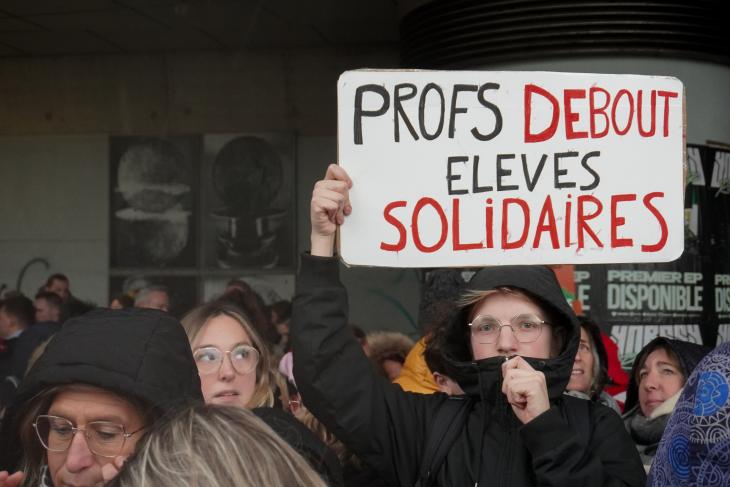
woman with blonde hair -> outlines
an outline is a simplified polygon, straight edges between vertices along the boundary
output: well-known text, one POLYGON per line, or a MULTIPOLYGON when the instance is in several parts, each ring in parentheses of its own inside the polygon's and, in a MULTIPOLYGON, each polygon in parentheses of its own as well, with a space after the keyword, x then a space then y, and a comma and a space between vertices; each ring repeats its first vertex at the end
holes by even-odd
POLYGON ((286 397, 286 385, 278 372, 271 368, 272 360, 270 350, 255 329, 246 314, 234 304, 226 301, 214 301, 193 309, 181 321, 188 338, 200 378, 202 392, 206 404, 236 407, 250 409, 309 461, 311 466, 322 475, 332 485, 342 485, 342 471, 336 456, 303 425, 279 407, 275 407, 280 393, 286 397))
POLYGON ((297 453, 272 430, 251 412, 242 408, 206 405, 186 409, 155 426, 144 438, 138 446, 137 452, 108 487, 158 487, 187 485, 256 487, 263 486, 284 486, 325 487, 325 483, 301 456, 297 453))
POLYGON ((271 368, 271 355, 267 346, 253 327, 249 319, 240 308, 229 302, 215 301, 195 308, 182 319, 183 327, 189 339, 200 377, 202 390, 206 403, 252 408, 274 406, 277 378, 271 368))

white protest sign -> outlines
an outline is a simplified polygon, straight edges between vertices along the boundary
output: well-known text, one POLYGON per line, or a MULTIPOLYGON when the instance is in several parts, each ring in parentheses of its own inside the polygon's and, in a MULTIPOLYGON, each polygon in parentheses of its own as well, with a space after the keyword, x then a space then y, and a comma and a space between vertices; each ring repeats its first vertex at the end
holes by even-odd
POLYGON ((669 77, 538 72, 438 71, 394 71, 362 70, 344 72, 338 83, 338 159, 355 183, 350 193, 353 211, 340 230, 340 253, 346 264, 393 267, 459 267, 510 264, 569 264, 672 261, 680 256, 684 248, 683 173, 684 149, 684 87, 679 80, 669 77))

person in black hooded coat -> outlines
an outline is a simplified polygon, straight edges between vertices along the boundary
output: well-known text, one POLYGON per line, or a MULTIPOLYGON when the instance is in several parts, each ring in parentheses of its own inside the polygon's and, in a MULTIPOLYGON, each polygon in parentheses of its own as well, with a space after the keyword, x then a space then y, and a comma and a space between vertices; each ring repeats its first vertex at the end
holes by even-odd
MULTIPOLYGON (((161 311, 141 309, 110 310, 98 309, 68 321, 54 336, 21 383, 13 402, 5 413, 0 434, 0 470, 21 470, 26 474, 22 486, 49 486, 62 481, 69 485, 99 484, 111 466, 119 468, 120 457, 106 458, 91 452, 88 436, 72 434, 71 445, 64 451, 51 452, 43 447, 35 431, 39 415, 55 415, 71 419, 78 414, 85 421, 110 421, 120 424, 128 434, 119 452, 120 456, 129 454, 129 446, 142 435, 145 427, 150 425, 164 414, 176 409, 203 402, 198 373, 185 333, 176 319, 161 311), (67 414, 51 412, 62 395, 74 398, 74 408, 66 408, 67 414), (105 417, 108 411, 130 411, 129 417, 119 416, 105 417), (103 402, 93 403, 92 397, 103 397, 103 402), (68 465, 74 457, 73 473, 68 465), (54 455, 54 467, 49 459, 54 455)), ((2 480, 4 474, 0 471, 0 486, 16 484, 18 472, 11 482, 2 480)))
POLYGON ((626 427, 635 443, 647 472, 650 467, 665 428, 678 400, 687 379, 700 361, 711 349, 705 346, 680 340, 661 337, 657 337, 651 341, 637 354, 632 369, 626 397, 624 419, 626 427))
POLYGON ((563 395, 578 347, 578 321, 565 300, 555 276, 547 267, 513 266, 490 268, 479 271, 467 286, 471 297, 500 288, 499 299, 483 298, 465 307, 442 329, 433 333, 447 364, 447 373, 467 392, 469 410, 464 424, 437 471, 429 473, 422 460, 439 411, 448 399, 444 394, 425 395, 408 393, 376 376, 347 327, 347 294, 339 279, 338 261, 332 257, 335 230, 351 211, 347 194, 352 182, 342 168, 331 164, 324 179, 316 184, 312 199, 312 255, 302 256, 294 303, 292 329, 295 377, 306 406, 341 440, 392 485, 408 486, 431 483, 443 486, 524 486, 541 485, 568 486, 641 486, 646 481, 642 466, 618 415, 604 406, 563 395), (503 326, 496 328, 497 343, 475 340, 482 332, 494 332, 480 320, 486 308, 501 300, 516 300, 537 317, 511 320, 514 301, 495 314, 503 326), (516 341, 515 329, 521 334, 537 330, 546 331, 529 344, 516 341), (469 321, 479 330, 470 332, 469 321))

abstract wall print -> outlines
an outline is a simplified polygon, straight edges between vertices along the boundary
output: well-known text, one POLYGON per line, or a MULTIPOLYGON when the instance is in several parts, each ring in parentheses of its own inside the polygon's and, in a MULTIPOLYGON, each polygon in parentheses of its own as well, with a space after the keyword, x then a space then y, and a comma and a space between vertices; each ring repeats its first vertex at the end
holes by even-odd
POLYGON ((200 136, 173 136, 169 137, 110 137, 110 155, 111 203, 110 207, 111 245, 110 259, 112 268, 170 268, 193 267, 197 265, 195 240, 196 232, 197 184, 200 155, 200 136))
POLYGON ((205 135, 203 142, 203 174, 204 208, 203 225, 204 263, 207 268, 224 269, 290 269, 294 266, 296 237, 294 211, 295 191, 294 135, 285 133, 259 133, 255 134, 233 134, 205 135))

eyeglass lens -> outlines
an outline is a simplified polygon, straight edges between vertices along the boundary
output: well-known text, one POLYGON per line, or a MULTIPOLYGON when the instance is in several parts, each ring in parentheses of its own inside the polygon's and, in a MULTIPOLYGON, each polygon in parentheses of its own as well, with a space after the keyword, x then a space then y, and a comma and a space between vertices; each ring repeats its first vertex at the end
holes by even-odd
POLYGON ((259 358, 258 351, 254 348, 248 345, 239 345, 228 351, 224 352, 215 347, 207 347, 201 348, 195 351, 194 357, 200 373, 205 374, 209 374, 217 372, 222 364, 225 354, 229 355, 233 368, 240 374, 250 373, 256 367, 259 358))
POLYGON ((495 343, 501 332, 503 326, 509 327, 517 340, 522 343, 529 343, 535 341, 540 336, 542 327, 544 322, 538 317, 534 315, 519 315, 512 318, 508 324, 504 325, 496 318, 489 316, 479 316, 475 318, 471 325, 472 332, 481 343, 495 343))
POLYGON ((51 451, 66 451, 70 446, 77 431, 83 431, 89 448, 95 454, 106 457, 113 457, 120 453, 126 438, 124 427, 118 424, 102 421, 88 423, 85 428, 77 428, 68 419, 47 415, 41 415, 36 420, 34 424, 38 437, 44 447, 51 451))

